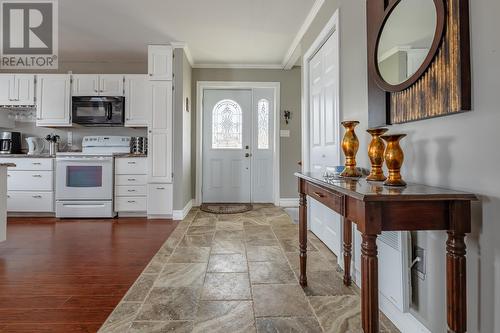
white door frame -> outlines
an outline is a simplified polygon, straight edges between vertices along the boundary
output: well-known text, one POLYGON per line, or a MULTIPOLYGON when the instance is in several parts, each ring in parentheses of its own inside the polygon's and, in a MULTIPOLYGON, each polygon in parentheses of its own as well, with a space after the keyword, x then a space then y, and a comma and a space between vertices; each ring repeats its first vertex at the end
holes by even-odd
POLYGON ((274 133, 271 134, 274 139, 273 164, 273 192, 274 204, 279 206, 280 192, 280 163, 279 159, 280 139, 280 82, 248 82, 226 81, 197 81, 197 88, 196 113, 196 171, 195 194, 195 204, 199 206, 202 202, 203 164, 203 100, 204 90, 248 89, 263 88, 274 88, 274 133))
MULTIPOLYGON (((305 53, 303 57, 302 70, 302 104, 301 121, 302 143, 302 168, 304 173, 310 171, 310 164, 309 137, 310 133, 309 128, 310 98, 309 83, 309 62, 325 43, 333 33, 338 32, 337 45, 337 57, 338 61, 337 82, 337 109, 340 112, 340 45, 339 9, 337 9, 310 47, 305 53)), ((338 155, 340 160, 340 145, 339 143, 338 155)), ((340 141, 340 135, 336 138, 338 143, 340 141)))

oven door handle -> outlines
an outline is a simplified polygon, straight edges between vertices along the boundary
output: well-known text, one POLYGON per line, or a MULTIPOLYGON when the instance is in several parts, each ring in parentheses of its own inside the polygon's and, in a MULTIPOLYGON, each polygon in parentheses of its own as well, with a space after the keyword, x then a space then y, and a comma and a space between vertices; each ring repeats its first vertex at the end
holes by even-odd
POLYGON ((66 162, 81 163, 94 163, 109 162, 113 161, 111 157, 107 158, 93 158, 83 159, 77 158, 79 159, 73 158, 64 158, 58 157, 57 159, 56 157, 56 162, 62 161, 66 162))

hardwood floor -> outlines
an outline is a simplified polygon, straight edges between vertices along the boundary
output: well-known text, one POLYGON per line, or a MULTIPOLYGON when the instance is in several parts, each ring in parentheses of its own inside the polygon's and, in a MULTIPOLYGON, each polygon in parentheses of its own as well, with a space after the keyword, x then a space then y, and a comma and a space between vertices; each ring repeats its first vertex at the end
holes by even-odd
POLYGON ((67 333, 96 332, 117 304, 177 225, 177 222, 166 220, 149 221, 143 218, 123 218, 111 220, 60 220, 52 218, 8 218, 7 241, 0 244, 0 332, 63 332, 67 333))

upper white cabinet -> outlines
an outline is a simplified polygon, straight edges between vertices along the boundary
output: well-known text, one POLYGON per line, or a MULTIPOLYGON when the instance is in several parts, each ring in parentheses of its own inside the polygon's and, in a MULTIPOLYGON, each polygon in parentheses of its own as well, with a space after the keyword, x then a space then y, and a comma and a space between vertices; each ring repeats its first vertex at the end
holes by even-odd
POLYGON ((148 73, 150 80, 172 80, 173 74, 172 59, 173 61, 173 50, 171 46, 167 45, 148 45, 148 73))
POLYGON ((73 74, 72 96, 124 96, 124 75, 114 74, 103 75, 89 74, 73 74))
POLYGON ((37 94, 38 98, 36 103, 37 109, 37 120, 36 122, 37 126, 71 126, 71 79, 70 75, 64 74, 46 74, 37 76, 37 94))
POLYGON ((139 75, 125 75, 125 127, 147 127, 151 118, 151 107, 150 96, 151 86, 147 75, 137 74, 139 75))
POLYGON ((2 74, 0 77, 0 105, 35 105, 35 74, 2 74))

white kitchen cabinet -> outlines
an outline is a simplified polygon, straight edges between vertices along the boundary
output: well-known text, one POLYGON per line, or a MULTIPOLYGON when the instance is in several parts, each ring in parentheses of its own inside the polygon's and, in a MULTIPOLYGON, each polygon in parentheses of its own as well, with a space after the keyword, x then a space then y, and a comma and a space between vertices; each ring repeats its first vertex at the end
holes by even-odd
POLYGON ((101 75, 95 74, 73 74, 72 96, 124 96, 123 86, 124 88, 124 75, 114 74, 101 75))
POLYGON ((172 80, 173 76, 173 69, 172 65, 173 59, 173 50, 171 46, 167 45, 148 45, 148 73, 150 80, 172 80))
POLYGON ((124 96, 124 75, 106 74, 108 75, 99 75, 99 96, 124 96))
POLYGON ((52 127, 63 126, 71 126, 71 79, 70 75, 64 74, 46 74, 42 75, 37 75, 37 109, 36 111, 37 115, 36 126, 48 126, 52 127))
POLYGON ((125 75, 125 127, 147 127, 151 118, 151 112, 150 93, 151 87, 147 75, 138 74, 140 75, 125 75))
POLYGON ((0 77, 0 105, 35 105, 35 74, 2 74, 0 77))
POLYGON ((7 212, 37 213, 41 212, 48 213, 54 212, 54 160, 51 158, 0 158, 0 163, 15 163, 16 167, 9 167, 7 171, 7 212))
POLYGON ((121 157, 115 159, 115 199, 114 201, 115 211, 119 213, 145 213, 147 209, 147 191, 146 187, 147 181, 147 159, 144 157, 121 157))
POLYGON ((72 92, 72 96, 99 96, 99 75, 91 74, 73 74, 72 92))
POLYGON ((149 217, 171 217, 173 208, 173 184, 148 184, 148 203, 147 208, 149 217))
POLYGON ((173 93, 172 88, 172 82, 168 81, 161 82, 155 82, 151 83, 150 94, 150 98, 152 117, 150 128, 154 130, 159 129, 170 129, 172 122, 172 109, 173 105, 172 98, 173 93))

